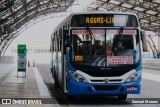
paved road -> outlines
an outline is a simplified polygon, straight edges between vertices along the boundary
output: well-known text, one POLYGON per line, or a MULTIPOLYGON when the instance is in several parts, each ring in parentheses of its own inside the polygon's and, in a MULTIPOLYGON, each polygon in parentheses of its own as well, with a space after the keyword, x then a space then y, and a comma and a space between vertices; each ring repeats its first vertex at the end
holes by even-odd
POLYGON ((82 96, 76 97, 76 100, 71 100, 67 99, 66 95, 64 95, 60 89, 54 89, 54 81, 50 72, 49 64, 37 64, 37 67, 44 81, 45 82, 52 97, 56 98, 60 106, 71 107, 104 107, 108 106, 113 107, 134 107, 160 107, 160 104, 133 104, 131 103, 131 99, 134 98, 160 98, 160 70, 151 69, 145 68, 143 68, 143 74, 142 87, 142 91, 140 95, 128 95, 128 98, 132 98, 130 99, 125 100, 127 101, 118 101, 115 97, 107 96, 82 96), (148 74, 152 74, 152 75, 148 77, 148 74), (155 78, 155 80, 151 80, 154 78, 155 78))

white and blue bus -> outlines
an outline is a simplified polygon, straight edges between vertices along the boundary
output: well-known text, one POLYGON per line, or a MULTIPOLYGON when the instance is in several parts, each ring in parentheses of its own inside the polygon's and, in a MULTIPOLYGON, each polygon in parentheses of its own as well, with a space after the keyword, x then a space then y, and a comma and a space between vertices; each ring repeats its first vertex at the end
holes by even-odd
POLYGON ((116 95, 118 99, 124 100, 127 98, 127 94, 140 94, 141 86, 141 73, 142 67, 141 50, 141 46, 140 25, 136 14, 128 12, 82 12, 78 13, 72 13, 55 28, 51 36, 51 72, 55 81, 55 87, 59 87, 63 89, 63 92, 70 96, 79 95, 101 94, 110 95, 116 95))

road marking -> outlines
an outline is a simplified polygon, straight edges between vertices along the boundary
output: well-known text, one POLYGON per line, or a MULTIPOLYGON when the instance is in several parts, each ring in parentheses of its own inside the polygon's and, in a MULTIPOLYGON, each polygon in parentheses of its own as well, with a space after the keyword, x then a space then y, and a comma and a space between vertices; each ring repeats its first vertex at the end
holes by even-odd
POLYGON ((33 68, 35 76, 37 83, 40 94, 41 98, 44 98, 46 97, 49 98, 47 97, 51 98, 51 96, 46 85, 45 84, 37 68, 35 67, 33 68))
POLYGON ((60 106, 57 101, 56 98, 52 97, 51 96, 49 92, 47 87, 44 82, 41 75, 40 74, 37 68, 35 67, 33 68, 34 72, 38 87, 40 93, 40 97, 43 98, 51 98, 55 99, 55 104, 50 104, 49 105, 47 104, 42 105, 45 107, 51 107, 49 106, 56 107, 60 107, 60 106))
POLYGON ((152 73, 146 73, 142 72, 142 78, 150 80, 157 82, 160 82, 160 75, 150 74, 152 73))

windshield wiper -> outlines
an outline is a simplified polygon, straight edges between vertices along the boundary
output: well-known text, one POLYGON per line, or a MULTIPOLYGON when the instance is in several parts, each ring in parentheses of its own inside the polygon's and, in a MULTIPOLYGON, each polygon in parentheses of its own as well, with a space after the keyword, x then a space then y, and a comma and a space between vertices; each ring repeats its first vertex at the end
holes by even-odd
POLYGON ((92 32, 91 31, 91 30, 87 24, 86 28, 89 33, 93 39, 95 41, 96 41, 95 37, 94 37, 92 32))

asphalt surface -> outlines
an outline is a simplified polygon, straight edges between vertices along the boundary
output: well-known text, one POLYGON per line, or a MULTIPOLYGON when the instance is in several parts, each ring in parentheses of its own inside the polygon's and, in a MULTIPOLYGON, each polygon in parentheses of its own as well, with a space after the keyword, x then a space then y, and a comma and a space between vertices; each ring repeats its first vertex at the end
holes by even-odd
MULTIPOLYGON (((155 98, 155 101, 157 97, 158 98, 160 99, 160 85, 159 81, 155 81, 148 79, 145 78, 145 75, 144 78, 142 80, 142 85, 141 94, 137 94, 133 95, 133 94, 128 95, 128 99, 125 101, 121 101, 117 100, 115 96, 105 96, 101 95, 93 96, 76 96, 75 99, 68 99, 66 95, 62 93, 61 89, 55 89, 54 86, 54 81, 50 72, 50 65, 48 64, 36 64, 36 66, 40 73, 44 81, 47 86, 52 98, 55 98, 60 106, 67 107, 107 107, 129 107, 160 107, 160 101, 159 104, 133 104, 133 100, 140 100, 140 98, 155 98)), ((158 69, 147 68, 143 68, 143 73, 152 74, 159 76, 160 76, 160 70, 158 69)))

